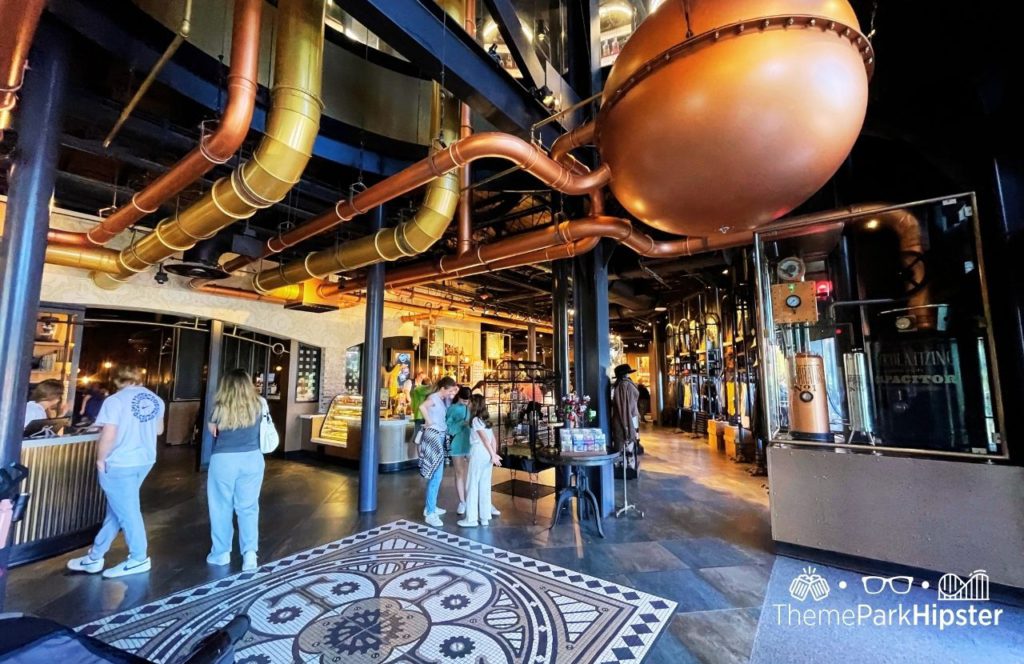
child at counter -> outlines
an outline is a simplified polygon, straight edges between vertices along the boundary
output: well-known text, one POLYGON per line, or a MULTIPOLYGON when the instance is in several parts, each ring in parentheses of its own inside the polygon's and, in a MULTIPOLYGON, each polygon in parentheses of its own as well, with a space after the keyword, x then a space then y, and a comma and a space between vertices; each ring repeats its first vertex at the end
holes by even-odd
POLYGON ((485 399, 482 395, 472 395, 470 402, 470 411, 472 415, 465 518, 457 522, 460 527, 475 527, 479 525, 487 526, 491 517, 500 515, 499 511, 492 506, 491 501, 492 471, 494 466, 501 466, 501 458, 497 453, 495 437, 490 427, 488 411, 485 399))

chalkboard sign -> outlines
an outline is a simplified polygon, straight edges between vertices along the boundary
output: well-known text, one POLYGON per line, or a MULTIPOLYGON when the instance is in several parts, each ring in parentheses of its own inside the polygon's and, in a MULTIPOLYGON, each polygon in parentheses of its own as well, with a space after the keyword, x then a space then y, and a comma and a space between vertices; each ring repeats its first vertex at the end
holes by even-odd
POLYGON ((174 376, 172 401, 192 401, 201 399, 203 395, 204 369, 206 365, 207 355, 208 332, 205 330, 175 329, 174 376))

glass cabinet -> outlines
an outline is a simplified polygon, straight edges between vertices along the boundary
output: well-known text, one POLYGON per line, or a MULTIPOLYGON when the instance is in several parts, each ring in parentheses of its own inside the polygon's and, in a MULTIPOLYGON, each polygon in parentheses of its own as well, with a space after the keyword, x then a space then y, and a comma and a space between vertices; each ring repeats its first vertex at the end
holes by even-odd
POLYGON ((764 405, 770 441, 777 443, 891 450, 906 453, 1006 457, 1001 435, 1001 409, 974 195, 964 194, 903 205, 864 205, 856 213, 803 222, 782 222, 758 233, 755 242, 760 330, 760 363, 765 390, 764 405))

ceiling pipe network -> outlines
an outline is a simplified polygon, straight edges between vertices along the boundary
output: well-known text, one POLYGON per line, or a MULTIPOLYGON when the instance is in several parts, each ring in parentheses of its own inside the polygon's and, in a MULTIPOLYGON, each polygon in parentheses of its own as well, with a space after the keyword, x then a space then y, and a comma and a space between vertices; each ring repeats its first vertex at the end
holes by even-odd
POLYGON ((318 132, 323 103, 320 97, 323 53, 325 0, 282 0, 279 6, 274 75, 266 132, 251 158, 227 176, 217 181, 206 195, 184 211, 159 223, 153 232, 122 250, 118 259, 120 267, 118 274, 94 273, 94 282, 102 288, 113 289, 132 276, 177 253, 188 249, 238 220, 245 219, 283 199, 300 178, 312 154, 313 144, 318 132))

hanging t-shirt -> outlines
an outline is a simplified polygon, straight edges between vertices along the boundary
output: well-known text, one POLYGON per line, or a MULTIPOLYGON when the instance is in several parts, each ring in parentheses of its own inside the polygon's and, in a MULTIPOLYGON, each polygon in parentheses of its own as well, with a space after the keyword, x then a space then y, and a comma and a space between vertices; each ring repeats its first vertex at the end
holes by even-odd
POLYGON ((115 425, 117 429, 114 447, 106 460, 109 467, 129 467, 151 465, 156 461, 156 446, 157 432, 164 415, 164 402, 154 393, 142 386, 131 386, 123 389, 105 399, 96 420, 97 425, 115 425))
POLYGON ((34 401, 30 401, 26 403, 25 418, 24 426, 27 427, 29 423, 33 421, 47 419, 48 415, 44 407, 34 401))

